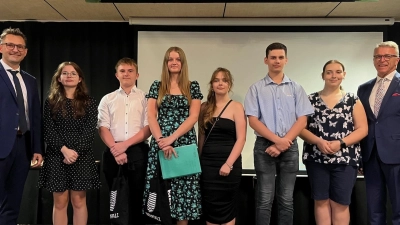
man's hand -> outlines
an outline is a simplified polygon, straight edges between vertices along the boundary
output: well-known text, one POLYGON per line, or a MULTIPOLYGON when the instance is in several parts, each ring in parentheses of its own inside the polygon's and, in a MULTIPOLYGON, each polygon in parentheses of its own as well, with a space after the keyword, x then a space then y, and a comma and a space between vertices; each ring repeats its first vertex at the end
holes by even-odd
POLYGON ((116 162, 117 162, 118 165, 122 165, 127 163, 128 162, 127 155, 126 153, 123 153, 119 155, 115 157, 114 157, 116 162))
POLYGON ((283 152, 290 148, 290 147, 293 143, 292 140, 291 140, 287 138, 283 137, 284 138, 279 138, 279 141, 275 143, 276 148, 280 151, 283 152))
POLYGON ((129 146, 128 147, 125 141, 123 142, 115 143, 110 149, 110 151, 114 157, 115 157, 123 153, 125 153, 125 152, 129 146))
POLYGON ((280 155, 281 151, 277 148, 275 144, 270 146, 265 150, 267 151, 264 151, 272 157, 276 157, 280 155))
POLYGON ((42 155, 38 153, 34 153, 31 161, 31 167, 34 168, 40 167, 42 165, 43 159, 42 155))

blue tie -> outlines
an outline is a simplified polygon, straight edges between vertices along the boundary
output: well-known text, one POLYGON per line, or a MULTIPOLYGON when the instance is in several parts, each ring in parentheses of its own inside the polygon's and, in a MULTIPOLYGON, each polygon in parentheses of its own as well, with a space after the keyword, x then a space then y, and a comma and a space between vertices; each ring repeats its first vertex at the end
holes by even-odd
POLYGON ((18 79, 17 75, 19 71, 7 70, 12 74, 17 96, 17 100, 19 111, 19 130, 23 133, 25 133, 27 130, 27 122, 26 117, 24 100, 22 91, 19 79, 18 79))

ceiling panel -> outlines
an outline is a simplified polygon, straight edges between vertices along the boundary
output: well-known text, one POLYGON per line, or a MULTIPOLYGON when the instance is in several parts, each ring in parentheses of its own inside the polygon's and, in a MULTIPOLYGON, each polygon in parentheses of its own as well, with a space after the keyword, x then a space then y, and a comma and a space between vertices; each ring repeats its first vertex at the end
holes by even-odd
POLYGON ((81 20, 92 20, 113 21, 123 21, 122 16, 118 12, 118 11, 113 3, 86 3, 85 0, 45 0, 68 20, 74 20, 72 21, 81 20))
POLYGON ((190 3, 156 3, 115 3, 118 9, 127 21, 129 17, 222 17, 224 9, 225 3, 190 3))
POLYGON ((44 0, 2 0, 0 3, 0 20, 7 20, 5 21, 12 20, 66 20, 48 4, 44 0))
POLYGON ((340 3, 229 3, 226 8, 225 17, 324 17, 340 3))
POLYGON ((353 2, 341 3, 330 15, 330 17, 394 17, 398 22, 400 19, 400 0, 380 0, 377 2, 353 2))

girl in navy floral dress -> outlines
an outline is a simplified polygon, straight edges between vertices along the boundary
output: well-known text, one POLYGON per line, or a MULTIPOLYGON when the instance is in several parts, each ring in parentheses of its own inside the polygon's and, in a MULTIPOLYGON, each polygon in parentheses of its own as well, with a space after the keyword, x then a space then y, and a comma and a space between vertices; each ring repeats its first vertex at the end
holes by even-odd
MULTIPOLYGON (((162 70, 161 81, 154 81, 150 88, 148 95, 148 120, 152 136, 150 144, 144 201, 149 194, 150 181, 154 176, 156 172, 156 167, 159 162, 158 157, 158 151, 163 150, 164 156, 168 158, 175 154, 174 147, 197 143, 194 125, 197 121, 200 110, 202 95, 197 81, 189 81, 186 57, 182 49, 178 47, 170 47, 165 54, 162 70)), ((176 219, 178 225, 184 225, 188 224, 188 220, 194 220, 199 219, 202 211, 201 206, 201 199, 199 181, 199 174, 171 179, 171 217, 176 219)))
POLYGON ((368 130, 366 116, 362 105, 358 98, 353 93, 345 93, 342 89, 340 85, 345 76, 344 68, 343 64, 335 60, 330 60, 324 65, 323 70, 322 77, 325 83, 323 90, 309 95, 309 99, 315 110, 314 114, 308 118, 308 122, 306 128, 301 133, 300 137, 304 140, 303 161, 306 166, 307 172, 311 186, 312 197, 315 201, 315 218, 317 224, 349 224, 350 220, 349 207, 353 187, 356 180, 357 173, 357 169, 361 160, 360 140, 366 136, 368 130))

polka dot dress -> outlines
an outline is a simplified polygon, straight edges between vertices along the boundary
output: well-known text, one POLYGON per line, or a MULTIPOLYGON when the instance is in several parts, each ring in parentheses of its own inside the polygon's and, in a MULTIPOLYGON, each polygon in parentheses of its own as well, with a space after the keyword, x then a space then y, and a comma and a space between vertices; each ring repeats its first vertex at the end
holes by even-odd
POLYGON ((76 119, 73 117, 72 102, 71 98, 66 100, 66 108, 67 114, 65 118, 62 115, 61 110, 57 112, 55 118, 53 118, 50 107, 49 100, 45 101, 43 116, 44 130, 44 138, 47 145, 43 167, 40 173, 39 182, 39 188, 44 188, 51 192, 63 192, 67 190, 71 190, 80 191, 90 189, 96 189, 100 188, 99 175, 97 171, 92 147, 95 131, 96 133, 97 113, 97 105, 94 99, 90 97, 88 107, 87 105, 86 113, 83 117, 76 119), (64 145, 69 148, 75 150, 79 155, 76 162, 70 165, 63 163, 64 158, 61 149, 64 145))

